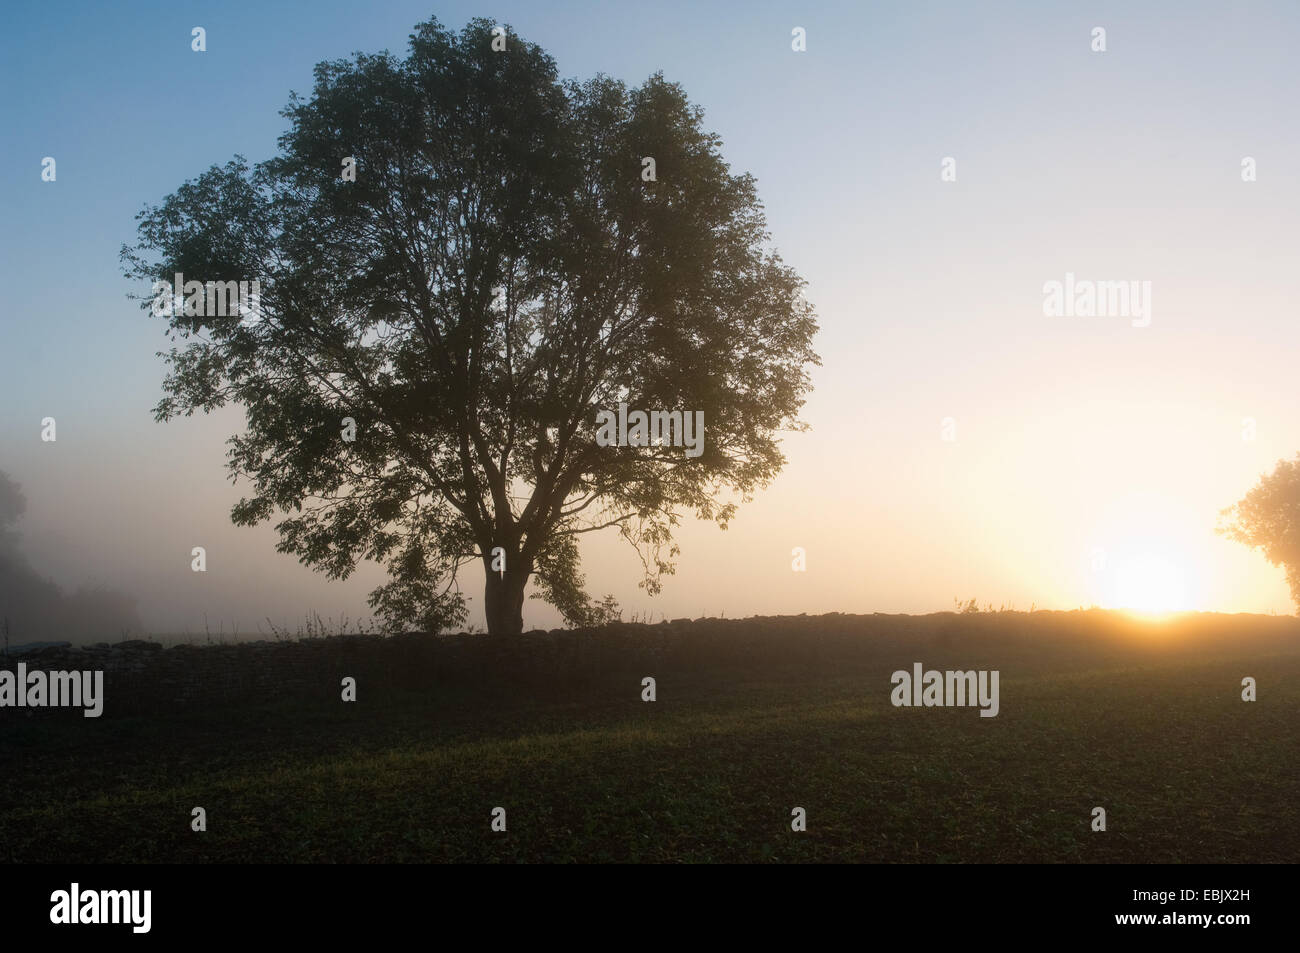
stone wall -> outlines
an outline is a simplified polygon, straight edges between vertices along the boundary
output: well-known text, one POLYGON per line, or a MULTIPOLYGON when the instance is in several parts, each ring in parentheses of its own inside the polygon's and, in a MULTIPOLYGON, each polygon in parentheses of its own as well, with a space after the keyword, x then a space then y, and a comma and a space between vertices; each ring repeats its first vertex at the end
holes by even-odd
MULTIPOLYGON (((0 656, 0 668, 15 671, 20 661, 28 671, 104 671, 104 717, 300 699, 338 700, 344 676, 355 677, 360 691, 423 690, 440 684, 491 685, 498 689, 589 678, 599 672, 639 666, 661 655, 668 637, 667 627, 615 626, 599 632, 578 630, 533 631, 517 637, 412 633, 394 636, 352 635, 291 640, 164 647, 159 643, 137 640, 81 646, 57 644, 0 656), (658 635, 632 631, 661 629, 658 635)), ((28 717, 82 716, 81 710, 27 709, 28 717)))
MULTIPOLYGON (((14 670, 21 660, 29 670, 104 670, 104 716, 158 713, 299 700, 338 701, 344 676, 357 678, 358 694, 367 698, 399 691, 447 691, 498 694, 600 690, 641 676, 722 668, 739 677, 747 671, 768 675, 790 669, 820 667, 832 674, 850 665, 886 679, 891 666, 950 659, 964 667, 998 667, 1003 648, 1018 643, 1020 658, 1029 642, 1033 655, 1090 664, 1102 657, 1160 652, 1169 640, 1151 640, 1149 631, 1129 632, 1137 624, 1117 614, 1089 611, 910 616, 874 614, 679 620, 657 624, 616 623, 595 629, 532 631, 519 636, 401 634, 396 636, 358 635, 167 648, 141 639, 85 646, 53 645, 0 656, 0 669, 14 670)), ((1178 652, 1293 648, 1300 633, 1295 617, 1192 615, 1176 624, 1178 652)), ((0 709, 0 722, 22 710, 29 717, 83 717, 80 709, 0 709)))

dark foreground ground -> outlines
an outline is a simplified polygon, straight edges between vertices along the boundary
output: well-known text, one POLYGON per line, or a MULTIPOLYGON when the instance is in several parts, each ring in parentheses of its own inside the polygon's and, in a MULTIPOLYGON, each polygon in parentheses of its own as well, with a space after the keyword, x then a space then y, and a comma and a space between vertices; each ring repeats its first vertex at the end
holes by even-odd
MULTIPOLYGON (((1112 613, 828 616, 619 627, 611 632, 545 635, 553 665, 496 679, 492 663, 435 677, 361 677, 355 704, 340 701, 338 663, 321 663, 322 693, 123 714, 110 686, 103 718, 43 717, 0 708, 0 859, 9 862, 735 861, 1280 863, 1300 861, 1300 622, 1291 617, 1195 616, 1160 625, 1133 622, 1112 613), (889 675, 918 661, 928 668, 1000 670, 1000 714, 982 719, 975 708, 894 708, 889 675), (565 668, 566 638, 606 646, 601 667, 565 668), (657 678, 657 702, 641 701, 641 677, 657 678), (1244 676, 1258 680, 1258 702, 1241 701, 1244 676), (790 830, 794 807, 807 810, 807 832, 790 830), (206 809, 207 832, 190 830, 195 806, 206 809), (1107 831, 1091 831, 1092 809, 1107 810, 1107 831), (507 831, 491 830, 491 811, 505 807, 507 831), (626 666, 608 662, 626 644, 626 666)), ((485 661, 503 648, 481 636, 485 661)), ((459 640, 460 659, 481 643, 459 640)))

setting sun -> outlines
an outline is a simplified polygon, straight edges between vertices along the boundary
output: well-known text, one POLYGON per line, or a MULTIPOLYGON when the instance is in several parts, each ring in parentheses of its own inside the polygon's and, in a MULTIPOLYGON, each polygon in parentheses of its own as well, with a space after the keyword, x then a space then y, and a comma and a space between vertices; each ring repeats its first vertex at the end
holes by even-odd
POLYGON ((1145 553, 1122 562, 1116 568, 1111 606, 1149 613, 1161 613, 1188 609, 1185 574, 1169 560, 1151 553, 1145 553))

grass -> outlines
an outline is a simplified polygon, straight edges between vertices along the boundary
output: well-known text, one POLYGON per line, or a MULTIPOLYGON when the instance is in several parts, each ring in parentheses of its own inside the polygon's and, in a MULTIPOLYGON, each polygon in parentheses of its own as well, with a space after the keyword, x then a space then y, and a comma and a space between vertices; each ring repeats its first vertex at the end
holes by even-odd
MULTIPOLYGON (((566 696, 486 703, 471 690, 451 696, 391 691, 362 684, 357 704, 286 704, 158 719, 9 720, 0 748, 7 765, 1 782, 0 853, 6 861, 291 862, 1010 862, 1153 863, 1294 862, 1300 858, 1300 652, 1256 654, 1236 650, 1188 659, 1166 653, 1080 666, 1021 645, 1018 658, 1001 658, 1001 713, 985 720, 975 709, 892 708, 888 666, 856 657, 800 668, 718 668, 659 676, 657 702, 641 702, 639 678, 566 696), (1259 679, 1259 702, 1240 700, 1242 675, 1259 679), (490 811, 500 805, 507 811, 507 832, 490 830, 490 811), (808 832, 791 832, 791 809, 806 808, 808 832), (1094 806, 1107 809, 1107 832, 1089 829, 1094 806), (206 808, 207 832, 189 829, 194 806, 206 808)), ((949 667, 930 648, 918 656, 929 667, 949 667)))

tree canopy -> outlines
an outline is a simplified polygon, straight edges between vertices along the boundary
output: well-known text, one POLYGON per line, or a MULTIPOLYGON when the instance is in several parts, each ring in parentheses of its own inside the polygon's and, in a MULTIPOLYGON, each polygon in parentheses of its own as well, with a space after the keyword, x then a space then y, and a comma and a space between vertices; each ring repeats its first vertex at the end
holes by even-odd
POLYGON ((1262 552, 1272 565, 1284 567, 1293 599, 1300 609, 1300 453, 1294 461, 1280 460, 1272 473, 1263 475, 1257 485, 1240 501, 1222 511, 1218 533, 1262 552))
POLYGON ((258 305, 222 315, 172 306, 163 309, 171 341, 159 421, 235 403, 246 409, 246 430, 230 438, 229 469, 253 488, 232 510, 235 523, 252 525, 278 514, 279 549, 338 579, 367 559, 385 564, 390 580, 371 595, 371 606, 394 627, 417 625, 434 631, 462 624, 467 614, 456 571, 475 560, 486 570, 485 611, 490 632, 520 632, 524 589, 531 578, 571 625, 599 622, 609 607, 586 594, 576 540, 583 534, 616 527, 642 556, 645 589, 656 593, 677 552, 671 533, 685 511, 726 527, 737 505, 773 478, 784 462, 777 434, 805 427, 796 416, 809 389, 816 321, 799 276, 772 251, 754 179, 731 172, 698 107, 660 74, 633 88, 601 74, 585 82, 561 81, 552 58, 508 29, 476 19, 457 35, 432 20, 417 27, 404 60, 386 52, 319 64, 310 98, 291 94, 277 156, 252 166, 240 156, 205 172, 138 216, 138 245, 122 249, 127 278, 148 280, 259 281, 258 305), (596 415, 624 404, 644 410, 702 412, 707 435, 697 456, 670 445, 604 446, 597 439, 596 415))

